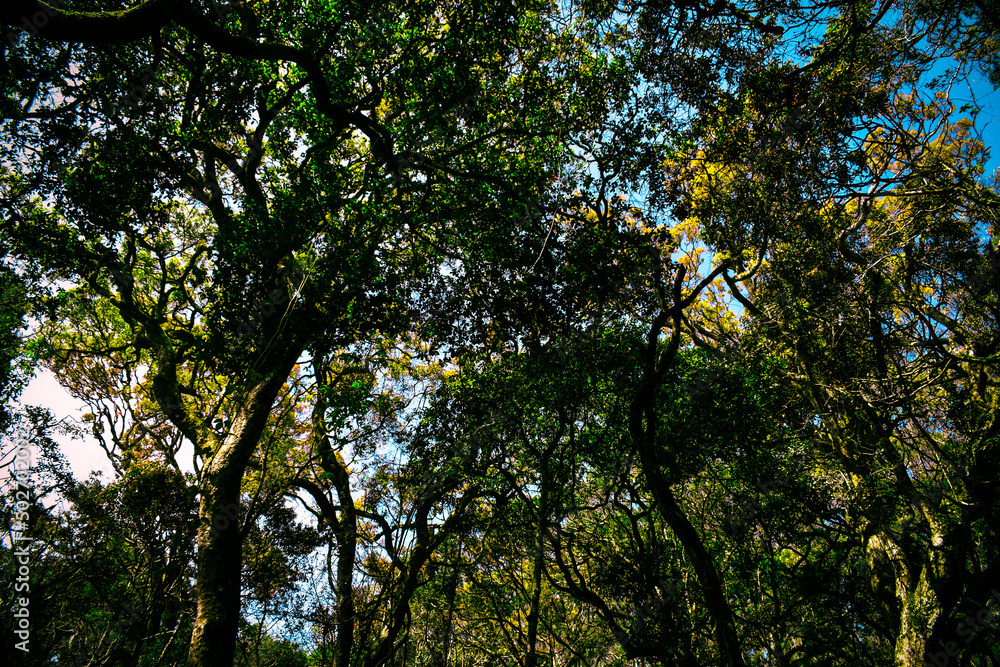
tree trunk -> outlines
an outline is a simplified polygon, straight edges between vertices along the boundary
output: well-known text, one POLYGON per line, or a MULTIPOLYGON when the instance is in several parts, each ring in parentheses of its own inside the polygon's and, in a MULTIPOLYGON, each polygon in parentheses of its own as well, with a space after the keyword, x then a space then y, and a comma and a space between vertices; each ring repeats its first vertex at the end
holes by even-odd
MULTIPOLYGON (((242 542, 238 517, 230 522, 227 517, 233 514, 232 508, 239 502, 239 473, 236 485, 228 480, 221 482, 217 480, 203 484, 200 511, 201 524, 198 531, 197 577, 196 592, 197 613, 188 658, 189 667, 227 666, 232 665, 240 616, 241 570, 242 561, 241 554, 242 542)), ((226 477, 237 477, 231 473, 226 477)))
POLYGON ((661 314, 655 320, 648 334, 644 376, 630 407, 629 433, 639 452, 643 471, 653 495, 659 513, 681 543, 703 588, 706 606, 715 625, 714 632, 718 648, 721 667, 744 667, 745 663, 740 646, 734 618, 725 595, 716 567, 701 538, 678 504, 662 471, 655 443, 657 420, 655 395, 667 367, 673 360, 680 342, 681 310, 680 285, 685 273, 682 266, 674 284, 674 308, 661 314), (666 350, 658 351, 658 336, 669 318, 673 318, 673 333, 666 350))
MULTIPOLYGON (((722 584, 713 561, 696 530, 681 509, 667 483, 654 474, 651 483, 658 509, 670 528, 681 543, 703 588, 706 606, 715 624, 715 635, 720 654, 720 664, 724 667, 744 667, 744 662, 737 635, 735 621, 723 591, 722 584)), ((647 469, 647 477, 651 476, 647 469)))
POLYGON ((187 661, 187 667, 230 667, 233 663, 240 616, 242 549, 239 513, 241 484, 248 463, 264 431, 273 402, 297 360, 300 350, 286 350, 285 356, 267 376, 246 393, 242 408, 234 420, 231 433, 214 453, 203 469, 201 483, 200 523, 198 537, 196 598, 197 610, 187 661))
POLYGON ((330 449, 328 442, 324 439, 326 446, 325 451, 321 451, 324 470, 333 473, 339 501, 341 514, 337 533, 338 547, 337 582, 337 608, 336 613, 337 643, 334 664, 338 667, 345 667, 349 665, 354 642, 355 602, 353 585, 356 556, 357 534, 357 516, 350 488, 349 472, 341 456, 330 449))
POLYGON ((531 596, 528 619, 527 654, 525 660, 525 667, 536 667, 537 661, 537 637, 544 550, 544 537, 548 513, 549 473, 549 460, 552 446, 541 459, 540 499, 537 516, 532 571, 532 579, 531 596))
POLYGON ((946 652, 935 652, 931 639, 936 628, 959 600, 962 587, 959 574, 954 564, 965 558, 960 536, 961 526, 950 524, 923 501, 924 516, 927 520, 931 536, 927 551, 919 555, 919 560, 908 559, 892 538, 883 534, 873 536, 869 548, 881 549, 893 563, 900 614, 899 634, 896 639, 894 662, 897 667, 925 667, 926 661, 948 663, 955 656, 946 652), (919 569, 919 576, 913 576, 919 569))

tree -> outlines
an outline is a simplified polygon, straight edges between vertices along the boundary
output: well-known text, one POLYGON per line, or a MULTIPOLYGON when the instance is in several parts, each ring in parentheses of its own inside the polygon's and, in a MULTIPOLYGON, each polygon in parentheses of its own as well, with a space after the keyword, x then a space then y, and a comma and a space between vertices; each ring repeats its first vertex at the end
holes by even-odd
POLYGON ((19 372, 17 361, 20 355, 21 337, 24 316, 27 310, 24 298, 24 289, 16 273, 4 267, 0 274, 0 429, 5 430, 12 419, 8 407, 9 403, 19 395, 24 383, 23 372, 19 372))
MULTIPOLYGON (((984 412, 958 427, 948 416, 968 402, 990 401, 993 335, 992 276, 989 270, 998 200, 995 193, 975 180, 982 174, 983 146, 970 131, 970 120, 955 121, 945 92, 928 101, 906 90, 923 71, 898 55, 892 31, 886 41, 859 37, 849 53, 850 70, 833 57, 807 75, 781 67, 765 73, 744 93, 750 114, 747 123, 720 128, 694 179, 694 212, 716 242, 735 255, 743 242, 729 221, 753 208, 773 212, 750 240, 758 260, 751 279, 726 278, 733 293, 747 309, 763 344, 785 350, 791 363, 788 381, 799 387, 805 400, 799 408, 821 427, 814 438, 850 482, 844 491, 845 517, 868 564, 873 591, 888 613, 882 632, 897 665, 922 665, 926 656, 943 655, 940 642, 954 631, 958 610, 983 606, 992 582, 988 533, 980 533, 974 516, 992 513, 993 502, 968 491, 993 478, 969 476, 977 461, 991 456, 996 425, 984 412), (800 115, 793 141, 764 143, 766 128, 786 113, 783 100, 796 94, 814 101, 808 114, 800 115), (820 168, 806 172, 792 166, 806 159, 820 168)), ((845 26, 834 23, 828 34, 832 43, 845 26)), ((958 651, 979 651, 971 642, 958 651)))
MULTIPOLYGON (((48 304, 52 362, 80 396, 129 399, 137 389, 156 403, 152 411, 119 410, 147 433, 161 414, 176 433, 194 445, 199 461, 198 610, 188 663, 227 664, 232 660, 239 613, 242 532, 235 523, 214 531, 227 509, 239 504, 243 475, 265 432, 275 400, 301 356, 406 329, 420 305, 445 299, 435 267, 458 249, 516 236, 536 221, 508 215, 499 206, 519 189, 534 189, 559 162, 557 136, 535 133, 534 125, 555 112, 551 96, 530 73, 537 64, 566 57, 546 45, 520 54, 517 47, 538 36, 527 30, 540 15, 531 6, 454 8, 405 3, 376 13, 360 7, 306 7, 307 21, 288 10, 260 16, 249 5, 214 22, 177 3, 147 3, 124 15, 83 16, 59 11, 32 37, 22 35, 6 56, 18 69, 44 69, 47 83, 70 99, 40 120, 45 132, 78 136, 58 162, 30 159, 31 133, 18 134, 37 109, 25 104, 7 156, 25 172, 8 205, 17 252, 36 263, 49 279, 75 280, 78 286, 48 304), (38 39, 101 41, 104 25, 131 26, 131 20, 149 20, 129 45, 94 48, 61 47, 65 55, 52 64, 38 39), (547 95, 531 123, 505 109, 536 89, 547 95), (156 79, 109 85, 97 84, 122 68, 146 66, 156 79), (40 182, 51 188, 59 207, 28 199, 40 182), (71 63, 86 92, 58 79, 71 63), (80 122, 97 123, 100 129, 85 140, 79 132, 80 122), (192 19, 158 20, 173 10, 192 19), (501 125, 482 121, 500 113, 501 125)), ((109 408, 97 413, 113 435, 126 427, 109 408)), ((108 449, 133 446, 121 440, 108 449)))

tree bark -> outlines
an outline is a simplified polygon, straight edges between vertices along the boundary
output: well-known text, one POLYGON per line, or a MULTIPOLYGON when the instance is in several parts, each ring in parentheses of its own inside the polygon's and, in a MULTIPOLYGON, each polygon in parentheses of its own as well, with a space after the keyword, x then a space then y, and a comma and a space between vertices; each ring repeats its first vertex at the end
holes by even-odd
POLYGON ((346 465, 338 452, 333 452, 329 445, 329 441, 324 437, 325 446, 321 451, 322 466, 326 472, 332 473, 340 505, 340 517, 337 529, 338 551, 337 576, 337 608, 336 613, 337 643, 334 664, 340 666, 349 665, 354 642, 355 610, 355 599, 353 586, 357 544, 357 515, 350 487, 350 476, 346 465))
POLYGON ((0 13, 0 23, 54 41, 95 44, 132 42, 154 34, 164 27, 180 9, 186 5, 185 0, 149 0, 126 10, 111 12, 80 12, 60 9, 64 3, 59 0, 50 0, 45 3, 34 0, 5 0, 0 13))
POLYGON ((528 619, 527 653, 525 660, 525 667, 536 667, 537 661, 537 639, 544 550, 544 540, 548 515, 549 475, 549 461, 552 448, 557 442, 553 442, 541 459, 540 497, 536 525, 534 550, 532 568, 532 581, 531 596, 528 619))
POLYGON ((240 613, 242 549, 242 535, 238 519, 241 484, 248 463, 262 435, 274 400, 290 373, 300 353, 297 349, 285 351, 285 356, 264 379, 246 393, 243 408, 234 420, 232 431, 203 469, 201 483, 200 524, 198 532, 197 575, 196 593, 197 613, 187 660, 188 667, 227 667, 233 664, 240 613))

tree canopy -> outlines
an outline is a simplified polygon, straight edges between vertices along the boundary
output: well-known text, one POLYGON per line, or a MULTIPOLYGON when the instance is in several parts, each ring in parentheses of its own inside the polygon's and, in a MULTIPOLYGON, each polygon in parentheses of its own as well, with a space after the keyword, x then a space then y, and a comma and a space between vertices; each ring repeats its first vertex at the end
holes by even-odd
POLYGON ((885 665, 1000 665, 998 334, 1000 180, 986 172, 991 147, 977 80, 1000 83, 998 12, 982 0, 577 2, 395 0, 373 6, 352 0, 12 0, 1 7, 0 77, 0 371, 5 477, 3 634, 14 664, 401 667, 885 665), (46 368, 89 411, 74 425, 14 400, 33 368, 46 368), (74 479, 53 437, 61 431, 102 449, 116 474, 74 479), (15 470, 27 447, 30 473, 15 470))

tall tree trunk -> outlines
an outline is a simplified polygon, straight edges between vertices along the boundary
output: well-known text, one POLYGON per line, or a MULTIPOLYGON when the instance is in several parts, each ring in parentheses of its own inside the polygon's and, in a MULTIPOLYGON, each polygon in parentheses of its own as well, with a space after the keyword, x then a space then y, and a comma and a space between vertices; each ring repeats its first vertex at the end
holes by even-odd
POLYGON ((452 571, 448 592, 448 609, 445 621, 444 634, 444 644, 442 652, 443 660, 443 667, 448 667, 450 656, 453 641, 454 616, 457 594, 457 590, 459 583, 459 573, 457 568, 452 571))
POLYGON ((337 667, 345 667, 349 665, 354 642, 355 610, 355 599, 353 586, 357 543, 357 516, 350 488, 349 472, 339 452, 333 452, 329 446, 329 441, 324 437, 325 449, 321 451, 322 464, 325 471, 332 473, 339 500, 341 516, 337 529, 338 551, 337 576, 337 605, 336 614, 337 642, 334 663, 337 667))
POLYGON ((644 475, 647 479, 659 512, 682 545, 703 588, 706 606, 715 625, 714 631, 722 667, 744 667, 745 663, 740 646, 734 617, 727 601, 717 569, 700 536, 677 502, 663 473, 656 447, 657 413, 655 394, 670 363, 672 363, 680 344, 681 315, 684 304, 680 292, 686 270, 681 266, 674 283, 674 305, 670 310, 664 311, 655 319, 648 333, 642 382, 631 403, 629 419, 629 433, 639 452, 644 475), (672 336, 665 350, 659 351, 659 335, 668 320, 672 320, 672 336))
POLYGON ((229 478, 237 476, 233 471, 223 470, 225 474, 203 482, 200 509, 201 524, 198 531, 198 542, 196 596, 197 612, 188 658, 188 667, 227 666, 233 663, 240 611, 242 544, 239 520, 228 520, 240 498, 238 483, 234 484, 229 478), (224 517, 227 522, 224 528, 220 523, 220 517, 224 517))
POLYGON ((262 435, 275 398, 289 375, 300 353, 300 349, 290 349, 268 374, 244 395, 243 406, 234 419, 231 433, 218 447, 202 470, 200 516, 198 540, 196 598, 197 612, 187 659, 187 667, 230 667, 233 663, 240 615, 242 548, 239 514, 241 484, 248 463, 262 435))
POLYGON ((682 545, 703 588, 706 606, 715 624, 715 635, 720 655, 720 664, 724 667, 741 667, 745 666, 736 630, 735 620, 724 593, 721 581, 714 563, 696 530, 681 509, 666 481, 656 473, 650 474, 651 465, 644 465, 647 477, 653 490, 654 499, 662 516, 682 545))
POLYGON ((540 497, 536 523, 535 539, 532 569, 532 579, 531 596, 528 619, 527 653, 525 660, 525 667, 536 667, 537 661, 537 641, 544 548, 544 537, 547 526, 549 485, 549 461, 552 449, 557 442, 553 442, 541 459, 540 497))
MULTIPOLYGON (((447 608, 440 622, 440 633, 438 637, 440 642, 440 647, 428 646, 430 658, 428 663, 430 667, 447 667, 449 663, 449 657, 452 641, 455 605, 459 580, 458 568, 454 567, 447 578, 444 591, 447 603, 447 608)), ((405 659, 405 647, 403 653, 405 659)))
POLYGON ((337 540, 337 564, 336 587, 337 604, 334 615, 336 637, 332 663, 338 667, 345 667, 350 664, 354 644, 356 618, 354 588, 353 588, 358 536, 357 520, 358 516, 350 486, 350 471, 339 451, 334 451, 331 446, 325 420, 327 401, 319 391, 311 416, 312 428, 310 447, 317 453, 320 466, 332 480, 339 504, 336 508, 330 503, 322 489, 307 480, 297 480, 298 484, 309 491, 320 505, 321 510, 330 523, 337 540))

